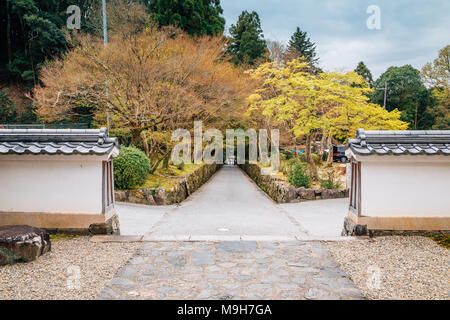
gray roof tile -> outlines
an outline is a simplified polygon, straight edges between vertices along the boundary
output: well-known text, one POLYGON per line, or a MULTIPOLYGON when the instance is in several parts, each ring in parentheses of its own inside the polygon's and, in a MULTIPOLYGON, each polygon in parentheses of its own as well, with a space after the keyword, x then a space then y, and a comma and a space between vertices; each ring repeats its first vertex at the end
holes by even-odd
POLYGON ((407 154, 412 155, 450 155, 450 130, 427 130, 421 131, 417 130, 405 131, 388 131, 384 130, 378 131, 366 131, 362 128, 357 130, 356 138, 348 141, 347 146, 355 153, 361 155, 403 155, 407 154))
POLYGON ((101 155, 110 153, 114 147, 119 147, 117 138, 109 138, 106 128, 99 129, 0 129, 0 154, 62 154, 101 155))

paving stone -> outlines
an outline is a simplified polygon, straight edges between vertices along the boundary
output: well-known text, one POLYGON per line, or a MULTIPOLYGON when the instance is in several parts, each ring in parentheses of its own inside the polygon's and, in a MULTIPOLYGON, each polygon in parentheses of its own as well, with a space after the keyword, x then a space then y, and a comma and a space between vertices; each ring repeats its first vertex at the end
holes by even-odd
POLYGON ((290 243, 276 242, 235 241, 231 242, 144 242, 136 255, 118 271, 116 275, 98 295, 97 299, 267 299, 363 299, 364 297, 351 280, 337 267, 334 259, 325 251, 322 244, 295 242, 290 243))
POLYGON ((192 258, 192 262, 196 265, 206 265, 213 264, 212 254, 208 252, 197 252, 193 254, 192 258))
POLYGON ((275 269, 277 270, 273 270, 272 273, 276 275, 284 276, 285 275, 289 275, 289 272, 287 270, 281 269, 275 269))
POLYGON ((290 279, 291 281, 296 283, 300 285, 302 285, 306 283, 306 278, 296 277, 294 277, 290 279))
POLYGON ((340 297, 336 295, 334 295, 330 292, 321 289, 315 288, 311 288, 305 293, 304 297, 309 300, 340 300, 340 297))
POLYGON ((221 268, 220 268, 216 266, 209 266, 204 269, 208 272, 216 272, 221 271, 221 268))
POLYGON ((266 284, 261 283, 257 284, 251 284, 247 286, 248 290, 253 291, 253 290, 258 291, 265 290, 269 290, 273 288, 271 284, 266 284))
POLYGON ((229 268, 233 267, 237 265, 236 263, 226 262, 224 263, 219 263, 218 265, 225 268, 229 268))
POLYGON ((178 288, 170 286, 164 286, 157 289, 156 290, 157 292, 169 295, 172 294, 176 293, 178 290, 178 288))
POLYGON ((127 266, 125 266, 117 272, 116 276, 123 277, 132 277, 137 275, 140 273, 135 269, 134 268, 127 266))
POLYGON ((184 266, 186 263, 186 259, 182 257, 170 257, 166 260, 168 260, 168 262, 175 266, 184 266))
POLYGON ((234 278, 236 281, 247 282, 253 279, 254 278, 248 275, 235 275, 234 278))
POLYGON ((299 287, 298 286, 297 284, 287 284, 282 283, 278 284, 278 286, 281 290, 282 289, 295 290, 299 287))
POLYGON ((213 290, 205 289, 207 290, 202 290, 196 297, 196 299, 210 299, 217 295, 217 292, 213 290))
POLYGON ((139 264, 141 264, 147 261, 148 261, 149 258, 147 257, 140 256, 136 256, 132 258, 129 262, 129 263, 134 265, 139 264))
POLYGON ((255 251, 258 247, 258 246, 256 241, 238 241, 240 242, 234 241, 229 241, 225 242, 221 242, 217 247, 218 249, 230 252, 246 252, 255 251))
POLYGON ((117 295, 112 289, 108 287, 104 287, 100 293, 96 298, 98 300, 105 300, 112 299, 116 297, 117 297, 117 295))

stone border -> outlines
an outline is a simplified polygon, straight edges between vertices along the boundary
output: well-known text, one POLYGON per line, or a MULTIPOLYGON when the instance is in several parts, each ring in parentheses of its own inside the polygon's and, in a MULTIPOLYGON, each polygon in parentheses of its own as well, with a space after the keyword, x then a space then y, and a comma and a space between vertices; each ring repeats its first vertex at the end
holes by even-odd
POLYGON ((144 188, 132 190, 115 190, 115 200, 119 202, 124 202, 148 205, 170 205, 182 202, 184 200, 191 194, 203 185, 221 166, 214 163, 212 164, 203 164, 185 176, 181 177, 176 185, 168 190, 163 187, 153 189, 151 188, 144 188))
POLYGON ((253 181, 275 201, 279 203, 293 203, 310 200, 328 199, 345 198, 349 196, 349 190, 331 189, 314 189, 296 188, 292 185, 284 178, 278 176, 272 173, 266 174, 262 174, 263 168, 256 164, 245 163, 238 166, 253 180, 253 181))

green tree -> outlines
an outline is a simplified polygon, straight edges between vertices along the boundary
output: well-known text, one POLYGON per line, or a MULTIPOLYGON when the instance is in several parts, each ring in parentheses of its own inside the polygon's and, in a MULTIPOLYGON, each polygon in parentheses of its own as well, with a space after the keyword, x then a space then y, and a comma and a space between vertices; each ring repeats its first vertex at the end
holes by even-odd
POLYGON ((256 65, 260 61, 264 60, 268 49, 261 27, 260 19, 257 12, 253 11, 250 13, 244 10, 239 17, 236 25, 232 25, 229 30, 231 37, 229 46, 227 50, 232 57, 232 61, 236 64, 244 64, 252 66, 256 65))
POLYGON ((431 88, 433 100, 433 105, 430 111, 434 117, 434 123, 432 127, 433 129, 444 130, 450 130, 450 45, 447 45, 439 51, 438 57, 431 63, 427 63, 423 68, 421 73, 424 80, 431 88))
POLYGON ((423 67, 422 72, 422 76, 425 82, 429 85, 433 87, 441 87, 450 90, 450 45, 447 45, 439 51, 439 55, 432 63, 428 63, 423 67))
POLYGON ((184 30, 191 35, 219 35, 223 34, 225 24, 225 20, 222 16, 223 10, 220 4, 220 0, 156 0, 152 1, 146 1, 147 6, 155 21, 161 26, 174 25, 184 30))
POLYGON ((9 97, 5 89, 4 91, 0 91, 0 124, 4 124, 17 122, 16 121, 17 115, 17 111, 14 105, 14 103, 9 97))
POLYGON ((360 61, 354 71, 361 76, 366 80, 370 87, 373 87, 373 80, 372 75, 370 71, 364 63, 363 61, 360 61))
MULTIPOLYGON (((374 88, 384 88, 387 84, 387 90, 386 109, 390 111, 397 108, 402 112, 401 119, 409 123, 410 129, 429 129, 433 125, 434 119, 428 108, 431 104, 431 92, 425 86, 420 76, 420 72, 409 64, 401 67, 391 67, 378 78, 374 84, 374 88)), ((384 99, 384 90, 376 90, 373 94, 371 100, 375 103, 383 105, 384 99)))
POLYGON ((291 55, 291 58, 296 58, 300 56, 304 57, 309 64, 314 65, 318 62, 318 58, 316 58, 316 50, 315 43, 311 41, 308 36, 306 31, 302 31, 298 26, 297 28, 293 35, 292 35, 288 44, 288 54, 291 55))
POLYGON ((64 16, 67 6, 64 6, 64 1, 49 0, 47 1, 25 0, 7 0, 6 5, 2 4, 3 10, 0 11, 0 20, 7 28, 1 28, 0 35, 0 40, 6 49, 6 56, 4 53, 0 55, 0 69, 7 74, 9 80, 13 79, 31 85, 36 83, 39 69, 43 64, 46 59, 60 55, 66 48, 66 43, 63 31, 61 29, 65 22, 64 16))

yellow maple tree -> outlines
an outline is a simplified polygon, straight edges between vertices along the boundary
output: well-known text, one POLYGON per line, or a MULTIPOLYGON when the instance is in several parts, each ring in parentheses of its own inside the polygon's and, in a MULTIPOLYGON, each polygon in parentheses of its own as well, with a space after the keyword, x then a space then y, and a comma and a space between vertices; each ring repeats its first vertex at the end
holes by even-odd
POLYGON ((314 138, 320 135, 327 138, 327 144, 331 146, 331 138, 334 137, 345 140, 349 137, 353 136, 358 128, 393 130, 402 130, 407 128, 407 123, 400 120, 400 113, 397 109, 389 112, 378 105, 369 102, 368 94, 372 92, 362 77, 353 72, 342 74, 334 72, 326 72, 315 75, 308 73, 307 63, 301 59, 295 59, 282 66, 271 63, 260 65, 257 69, 248 71, 252 78, 260 80, 261 84, 248 99, 249 106, 248 113, 255 116, 262 116, 266 122, 281 126, 287 126, 291 134, 296 138, 304 137, 306 141, 306 159, 312 168, 313 174, 317 178, 317 169, 311 155, 311 144, 314 138))

